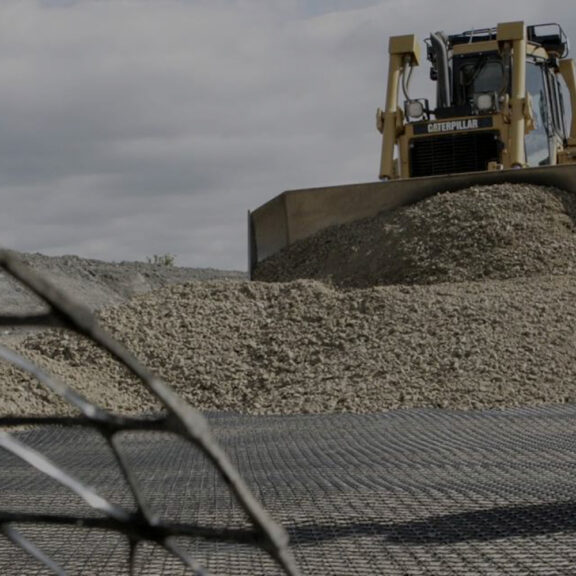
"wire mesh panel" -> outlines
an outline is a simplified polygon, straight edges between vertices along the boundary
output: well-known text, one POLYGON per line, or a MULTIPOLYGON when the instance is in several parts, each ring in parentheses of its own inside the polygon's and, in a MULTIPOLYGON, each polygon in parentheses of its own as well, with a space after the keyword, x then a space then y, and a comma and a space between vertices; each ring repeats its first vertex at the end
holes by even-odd
MULTIPOLYGON (((287 534, 264 510, 212 435, 206 419, 175 394, 168 385, 150 373, 132 354, 100 328, 94 317, 87 309, 72 301, 44 279, 22 264, 9 251, 0 251, 0 266, 49 306, 45 313, 0 316, 0 326, 56 327, 69 329, 93 341, 139 378, 143 386, 158 398, 165 410, 161 415, 146 417, 121 416, 103 409, 22 356, 7 348, 0 346, 0 357, 18 368, 31 374, 48 390, 64 399, 80 413, 77 417, 45 417, 13 416, 0 418, 0 447, 26 467, 33 469, 57 486, 50 510, 38 509, 28 495, 27 502, 17 502, 21 485, 17 485, 11 497, 4 491, 0 513, 0 531, 9 540, 55 574, 66 574, 59 557, 65 556, 66 564, 76 571, 81 568, 70 561, 69 548, 58 543, 73 541, 75 532, 89 530, 94 544, 94 558, 97 563, 99 542, 116 538, 120 542, 106 547, 126 551, 126 565, 132 573, 160 573, 146 561, 143 551, 146 547, 162 547, 167 558, 161 563, 173 563, 175 558, 193 574, 204 575, 210 573, 197 558, 197 548, 219 542, 224 545, 236 542, 264 550, 272 559, 275 570, 294 576, 300 573, 288 546, 287 534), (144 478, 137 478, 131 458, 121 446, 122 436, 136 431, 151 433, 169 433, 196 450, 215 471, 214 478, 225 485, 228 496, 227 505, 234 501, 241 513, 242 521, 233 526, 214 523, 214 517, 175 519, 173 510, 160 516, 151 505, 152 495, 140 486, 144 478), (85 428, 92 432, 89 440, 76 433, 72 438, 76 449, 65 451, 62 443, 51 444, 51 456, 1 428, 39 425, 85 428), (92 478, 90 484, 60 462, 69 453, 82 453, 82 447, 100 442, 100 449, 90 455, 88 469, 108 473, 105 483, 92 478), (105 495, 94 485, 114 486, 113 494, 105 495), (95 466, 93 458, 102 458, 102 466, 95 466), (185 545, 185 537, 191 539, 194 545, 185 545), (114 479, 110 477, 111 470, 116 470, 114 479)), ((24 468, 11 467, 11 475, 26 478, 24 468)), ((145 451, 149 448, 146 443, 140 448, 145 451)), ((78 461, 71 468, 78 468, 78 461)))
MULTIPOLYGON (((462 576, 568 576, 576 572, 576 406, 461 413, 442 410, 406 410, 377 414, 343 414, 264 416, 206 414, 214 435, 261 502, 289 533, 292 551, 303 573, 326 576, 462 576)), ((206 525, 209 518, 213 528, 243 529, 245 518, 231 503, 226 486, 216 480, 210 462, 182 441, 170 442, 165 432, 133 432, 124 435, 118 446, 133 469, 142 494, 161 521, 172 517, 175 522, 206 525)), ((75 575, 122 574, 127 565, 127 538, 113 531, 85 526, 16 525, 22 533, 75 575)), ((18 438, 52 458, 66 453, 66 468, 84 476, 100 494, 118 489, 117 498, 129 509, 129 494, 117 480, 98 432, 88 429, 43 427, 18 433, 18 438)), ((220 576, 282 576, 280 565, 248 541, 176 536, 176 544, 212 574, 220 576)), ((0 455, 0 487, 10 486, 10 510, 41 511, 52 506, 72 515, 81 504, 66 497, 64 490, 41 483, 41 476, 24 478, 23 462, 0 455), (8 480, 14 471, 21 484, 18 488, 8 480)), ((149 540, 139 544, 134 560, 134 573, 149 576, 188 575, 182 563, 149 540)), ((0 574, 10 576, 47 576, 23 556, 8 554, 0 541, 0 574)))
POLYGON ((28 426, 12 433, 0 432, 0 542, 0 574, 8 576, 46 576, 50 574, 170 576, 196 574, 223 576, 278 576, 301 573, 328 576, 461 576, 498 576, 502 575, 567 576, 576 573, 576 405, 473 412, 415 409, 376 414, 335 414, 259 416, 194 412, 101 331, 87 312, 74 306, 3 253, 3 265, 32 286, 49 303, 51 313, 0 319, 1 324, 68 326, 101 343, 135 373, 161 400, 166 410, 161 416, 128 417, 106 412, 10 350, 2 349, 2 357, 36 375, 47 389, 69 400, 82 417, 3 417, 0 426, 28 426), (262 507, 285 527, 281 530, 262 507))

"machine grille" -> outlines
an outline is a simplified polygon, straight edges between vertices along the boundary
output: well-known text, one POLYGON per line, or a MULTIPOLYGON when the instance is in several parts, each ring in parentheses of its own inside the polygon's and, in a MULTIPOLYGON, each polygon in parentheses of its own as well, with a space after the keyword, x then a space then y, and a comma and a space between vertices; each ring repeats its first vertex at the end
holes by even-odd
POLYGON ((495 131, 475 131, 477 132, 457 133, 412 139, 410 143, 410 177, 417 177, 467 172, 482 171, 486 170, 489 161, 499 161, 499 133, 495 131))

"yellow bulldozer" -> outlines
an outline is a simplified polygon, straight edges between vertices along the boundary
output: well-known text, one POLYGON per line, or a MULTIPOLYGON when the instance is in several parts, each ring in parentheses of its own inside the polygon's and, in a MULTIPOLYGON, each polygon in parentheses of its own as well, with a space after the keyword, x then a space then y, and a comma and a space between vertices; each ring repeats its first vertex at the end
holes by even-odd
POLYGON ((460 190, 475 185, 511 182, 553 186, 576 193, 576 76, 573 60, 568 58, 569 42, 559 24, 526 25, 522 22, 499 23, 496 28, 473 30, 451 35, 441 32, 433 33, 426 40, 426 53, 430 66, 430 77, 436 84, 436 102, 433 108, 426 98, 410 98, 409 87, 412 71, 421 61, 420 47, 414 35, 390 37, 388 79, 385 109, 377 111, 377 128, 383 134, 379 182, 287 191, 249 213, 249 268, 251 278, 257 277, 258 264, 291 244, 308 237, 330 226, 351 222, 418 201, 437 193, 460 190), (403 107, 399 106, 401 92, 404 97, 403 107), (567 114, 567 97, 571 114, 567 114))

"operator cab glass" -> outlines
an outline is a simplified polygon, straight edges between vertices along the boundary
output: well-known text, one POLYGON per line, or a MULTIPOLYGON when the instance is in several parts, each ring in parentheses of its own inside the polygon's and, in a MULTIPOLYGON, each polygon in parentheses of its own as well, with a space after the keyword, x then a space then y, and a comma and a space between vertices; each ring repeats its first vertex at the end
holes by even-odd
POLYGON ((548 67, 546 61, 535 59, 527 62, 526 86, 530 101, 532 114, 534 122, 534 129, 526 134, 525 140, 527 161, 529 166, 538 166, 556 163, 556 154, 558 149, 562 147, 567 136, 564 121, 564 108, 562 98, 562 86, 556 75, 548 67))
POLYGON ((526 156, 527 162, 529 166, 538 166, 550 164, 549 136, 550 134, 550 118, 548 112, 547 100, 545 88, 543 68, 536 63, 528 61, 526 71, 526 88, 530 98, 531 105, 534 124, 534 129, 526 134, 525 138, 526 156))
POLYGON ((504 77, 504 69, 503 64, 497 53, 489 54, 468 56, 455 59, 454 66, 454 74, 455 78, 453 100, 456 106, 473 106, 475 97, 480 94, 494 94, 498 95, 507 90, 509 84, 504 77))

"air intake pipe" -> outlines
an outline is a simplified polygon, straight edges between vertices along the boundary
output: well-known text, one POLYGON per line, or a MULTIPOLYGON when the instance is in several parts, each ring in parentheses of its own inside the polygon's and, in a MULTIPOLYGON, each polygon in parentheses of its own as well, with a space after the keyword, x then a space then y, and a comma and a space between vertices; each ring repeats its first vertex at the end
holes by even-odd
POLYGON ((430 35, 431 44, 434 51, 436 67, 438 76, 437 93, 437 107, 442 109, 450 107, 452 102, 450 84, 450 73, 448 57, 448 49, 447 42, 442 32, 437 32, 430 35))

